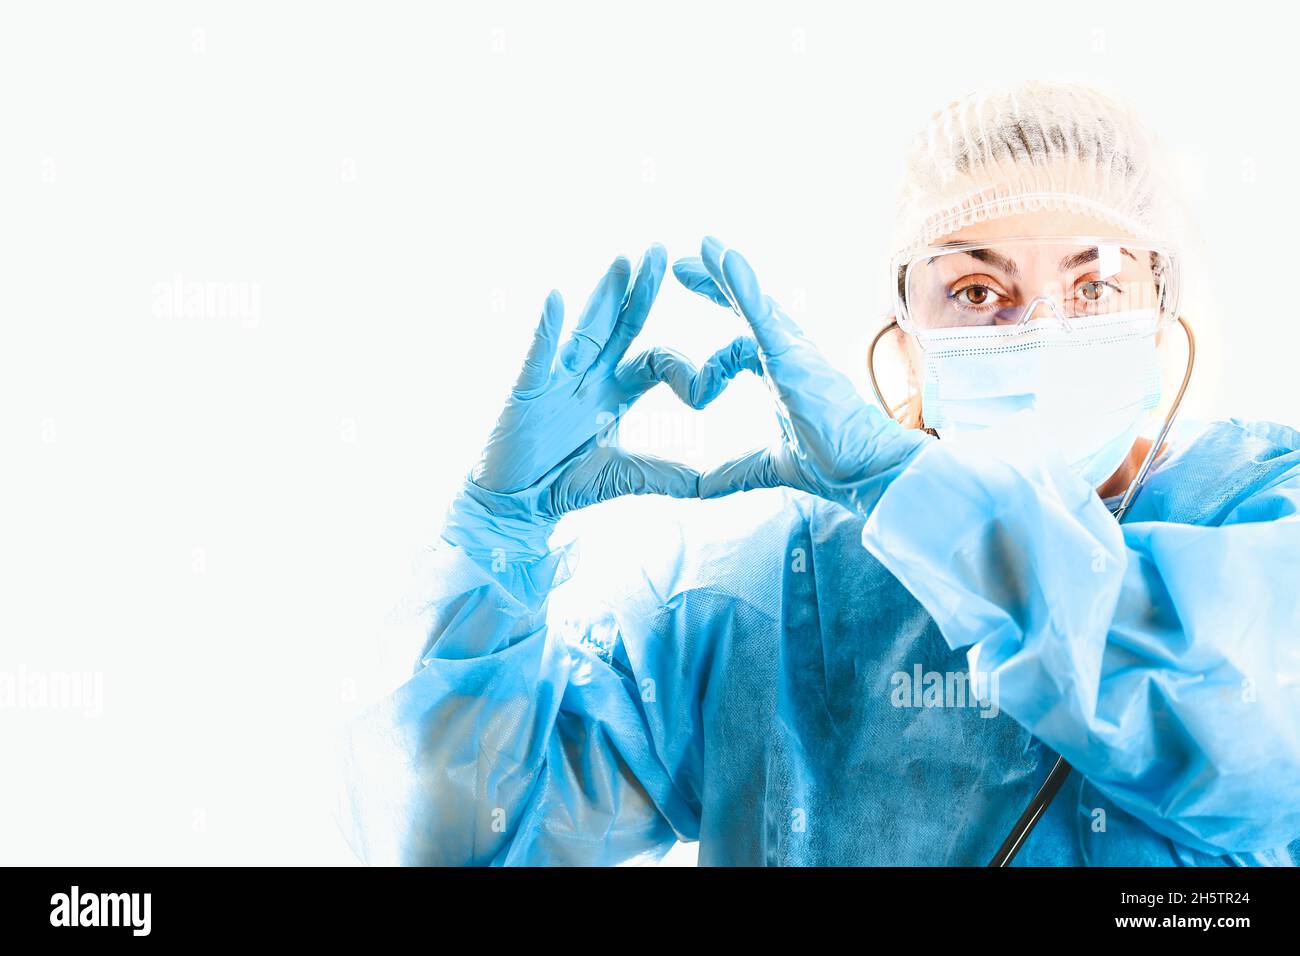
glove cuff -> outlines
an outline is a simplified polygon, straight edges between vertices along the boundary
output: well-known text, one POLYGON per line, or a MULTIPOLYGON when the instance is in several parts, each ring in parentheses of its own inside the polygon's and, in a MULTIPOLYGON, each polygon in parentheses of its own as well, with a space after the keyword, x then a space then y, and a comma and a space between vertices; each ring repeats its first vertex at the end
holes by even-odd
POLYGON ((548 541, 557 519, 540 516, 532 505, 515 495, 492 492, 467 479, 463 488, 449 507, 441 537, 445 542, 460 548, 472 558, 497 564, 531 563, 546 557, 550 552, 548 541))

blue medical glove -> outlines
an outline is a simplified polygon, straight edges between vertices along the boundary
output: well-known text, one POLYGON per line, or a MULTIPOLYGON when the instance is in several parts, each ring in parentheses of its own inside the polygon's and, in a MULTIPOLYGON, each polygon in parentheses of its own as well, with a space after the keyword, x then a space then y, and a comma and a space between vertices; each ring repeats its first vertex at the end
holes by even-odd
POLYGON ((618 446, 616 425, 621 415, 657 383, 666 382, 683 402, 697 410, 709 404, 742 369, 760 372, 755 342, 741 336, 708 359, 699 370, 678 352, 654 347, 630 359, 623 356, 641 330, 660 286, 667 261, 664 248, 656 243, 645 254, 633 278, 628 259, 617 257, 590 297, 571 337, 559 347, 564 310, 558 290, 549 294, 528 355, 481 458, 449 512, 442 538, 473 556, 508 562, 533 560, 546 555, 549 534, 563 513, 626 494, 664 494, 676 497, 697 497, 699 472, 675 462, 626 452, 618 446))
POLYGON ((705 473, 700 482, 700 497, 715 497, 749 489, 785 486, 812 493, 867 515, 889 483, 930 439, 922 432, 904 428, 878 408, 863 401, 848 379, 833 367, 771 298, 762 294, 753 271, 739 253, 706 236, 699 256, 674 262, 674 275, 689 289, 732 309, 747 321, 757 341, 764 377, 773 395, 782 437, 773 447, 759 449, 705 473))

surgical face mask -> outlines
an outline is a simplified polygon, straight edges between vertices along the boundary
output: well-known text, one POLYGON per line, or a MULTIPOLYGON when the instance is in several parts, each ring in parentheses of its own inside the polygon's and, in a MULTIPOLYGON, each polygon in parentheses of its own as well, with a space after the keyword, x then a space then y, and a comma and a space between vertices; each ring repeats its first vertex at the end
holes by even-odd
POLYGON ((1146 420, 1160 403, 1160 376, 1155 340, 1157 317, 1153 310, 1134 310, 1065 323, 1053 316, 1016 325, 939 329, 916 334, 923 351, 922 408, 926 425, 936 430, 941 439, 991 447, 1003 442, 1045 442, 1053 446, 1070 468, 1094 489, 1112 475, 1125 459, 1146 420))

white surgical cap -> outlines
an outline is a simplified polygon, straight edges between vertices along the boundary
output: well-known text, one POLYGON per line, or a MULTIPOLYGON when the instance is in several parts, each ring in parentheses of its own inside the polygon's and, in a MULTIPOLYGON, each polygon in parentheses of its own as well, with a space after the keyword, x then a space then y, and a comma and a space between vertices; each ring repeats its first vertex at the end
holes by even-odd
POLYGON ((975 222, 1045 209, 1081 213, 1108 223, 1137 239, 1178 245, 1183 222, 1159 148, 1131 109, 1089 87, 1033 80, 1014 87, 966 95, 935 114, 908 149, 892 250, 899 259, 975 222))

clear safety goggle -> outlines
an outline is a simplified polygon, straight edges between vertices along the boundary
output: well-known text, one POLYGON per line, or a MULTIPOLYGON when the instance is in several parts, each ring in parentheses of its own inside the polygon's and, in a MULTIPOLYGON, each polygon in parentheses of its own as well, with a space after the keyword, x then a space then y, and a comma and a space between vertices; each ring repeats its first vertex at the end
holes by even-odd
POLYGON ((1054 317, 1069 330, 1092 319, 1130 312, 1156 315, 1158 329, 1177 316, 1179 284, 1178 259, 1172 247, 1085 236, 1037 237, 946 244, 930 247, 892 265, 892 277, 897 283, 897 319, 900 326, 912 335, 937 330, 1022 325, 1033 319, 1054 317))

